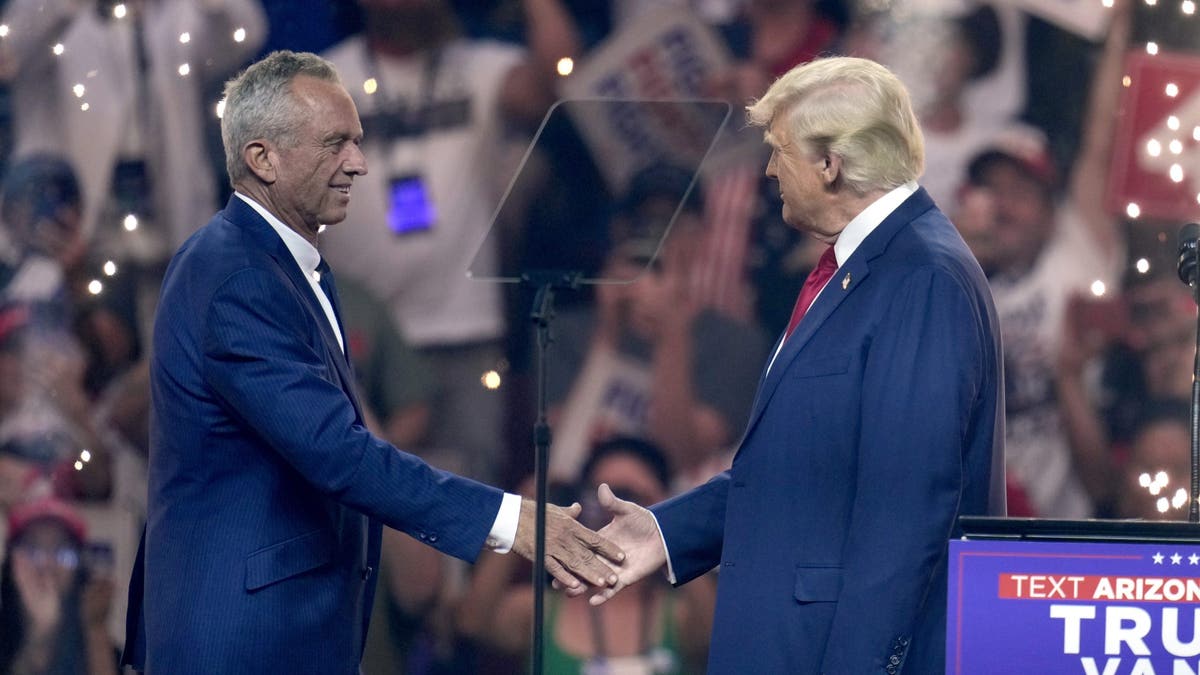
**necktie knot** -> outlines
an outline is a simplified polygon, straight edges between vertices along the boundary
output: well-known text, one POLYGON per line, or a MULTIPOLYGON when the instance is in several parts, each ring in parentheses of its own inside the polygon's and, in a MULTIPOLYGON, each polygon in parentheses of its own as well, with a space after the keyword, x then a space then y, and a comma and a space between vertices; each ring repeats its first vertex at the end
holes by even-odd
POLYGON ((817 264, 806 280, 797 298, 785 335, 785 340, 791 335, 819 293, 838 269, 838 265, 833 246, 829 246, 819 259, 817 264))
POLYGON ((829 246, 821 255, 815 268, 816 272, 823 275, 825 279, 831 278, 833 274, 838 268, 835 252, 833 246, 829 246))

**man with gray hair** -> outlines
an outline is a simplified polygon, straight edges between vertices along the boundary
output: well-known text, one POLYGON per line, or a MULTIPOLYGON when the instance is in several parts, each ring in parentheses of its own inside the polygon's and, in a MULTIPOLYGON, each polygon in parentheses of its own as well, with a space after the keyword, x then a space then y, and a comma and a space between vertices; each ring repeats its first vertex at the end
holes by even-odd
POLYGON ((626 551, 617 584, 592 596, 599 605, 620 589, 665 565, 672 583, 682 584, 720 565, 718 599, 708 666, 711 673, 941 673, 944 668, 948 540, 958 532, 958 515, 1003 514, 1003 390, 998 322, 984 274, 951 223, 916 182, 923 168, 923 140, 905 88, 886 68, 861 58, 828 58, 801 65, 779 78, 749 110, 750 123, 764 127, 772 152, 766 174, 779 181, 785 222, 829 245, 801 292, 788 328, 775 345, 731 469, 694 490, 647 509, 619 499, 601 485, 600 500, 616 517, 601 533, 626 551))
MULTIPOLYGON (((225 208, 182 246, 167 269, 156 321, 151 369, 152 413, 147 526, 131 587, 126 663, 150 673, 357 673, 376 583, 382 523, 450 555, 473 561, 483 547, 533 557, 533 505, 526 500, 431 467, 370 434, 356 394, 332 275, 317 249, 321 229, 344 220, 354 179, 368 171, 360 146, 363 131, 354 105, 331 65, 316 55, 276 51, 227 84, 222 130, 233 194, 225 208)), ((615 583, 616 577, 600 558, 616 560, 621 552, 575 521, 579 507, 547 509, 547 569, 567 586, 615 583)))

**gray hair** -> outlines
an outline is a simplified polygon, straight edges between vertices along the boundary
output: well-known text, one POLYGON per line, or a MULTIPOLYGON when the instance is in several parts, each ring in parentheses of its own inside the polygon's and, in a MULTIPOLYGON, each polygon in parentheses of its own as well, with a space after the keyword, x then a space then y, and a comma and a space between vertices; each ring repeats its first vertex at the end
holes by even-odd
POLYGON ((250 175, 241 153, 246 144, 256 139, 266 139, 286 147, 294 146, 297 141, 296 133, 303 120, 291 91, 292 80, 301 75, 340 84, 340 78, 330 62, 315 54, 282 50, 269 54, 226 83, 224 90, 224 110, 221 120, 221 131, 227 170, 231 186, 250 175))
POLYGON ((907 90, 894 74, 877 62, 855 57, 833 57, 818 59, 798 66, 777 79, 762 97, 747 107, 747 118, 752 125, 769 127, 778 115, 784 115, 793 139, 808 143, 814 150, 839 156, 842 160, 842 174, 847 186, 858 194, 897 187, 918 178, 924 170, 924 142, 907 90))

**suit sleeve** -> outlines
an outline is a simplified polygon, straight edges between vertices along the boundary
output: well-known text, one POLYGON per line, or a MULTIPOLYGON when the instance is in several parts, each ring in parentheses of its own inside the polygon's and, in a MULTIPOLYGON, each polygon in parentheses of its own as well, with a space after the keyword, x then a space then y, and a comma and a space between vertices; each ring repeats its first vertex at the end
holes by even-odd
POLYGON ((965 484, 964 459, 969 422, 984 380, 985 336, 980 305, 947 272, 923 267, 912 273, 899 289, 883 318, 869 353, 864 374, 857 476, 849 530, 842 557, 844 578, 850 580, 839 597, 822 672, 879 672, 897 643, 910 637, 919 611, 939 575, 965 484))
POLYGON ((352 403, 340 386, 329 380, 325 361, 312 345, 311 315, 282 281, 265 270, 245 269, 230 276, 216 291, 207 311, 202 348, 206 380, 231 411, 317 490, 398 530, 414 535, 445 553, 472 562, 484 544, 503 497, 499 490, 438 470, 376 438, 359 423, 352 403))
POLYGON ((722 550, 726 505, 730 476, 727 470, 707 482, 683 494, 663 502, 651 508, 658 522, 666 544, 671 568, 675 576, 675 585, 681 585, 709 571, 719 563, 722 550))

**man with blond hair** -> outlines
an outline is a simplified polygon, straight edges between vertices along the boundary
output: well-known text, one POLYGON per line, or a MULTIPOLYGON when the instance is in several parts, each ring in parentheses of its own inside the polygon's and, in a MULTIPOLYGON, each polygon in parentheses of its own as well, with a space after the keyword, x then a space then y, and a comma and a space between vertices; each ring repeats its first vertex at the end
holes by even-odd
POLYGON ((694 490, 647 509, 616 498, 602 485, 599 498, 616 517, 602 532, 628 553, 616 586, 592 597, 594 605, 665 564, 672 583, 683 584, 719 565, 719 593, 708 667, 710 673, 941 673, 944 669, 947 541, 957 534, 958 515, 1003 514, 1003 383, 997 321, 985 276, 951 223, 916 182, 923 168, 923 141, 907 92, 888 69, 858 58, 827 58, 804 64, 783 75, 749 110, 750 123, 764 127, 772 152, 766 174, 780 182, 784 221, 829 246, 801 292, 789 327, 773 349, 732 468, 694 490))

